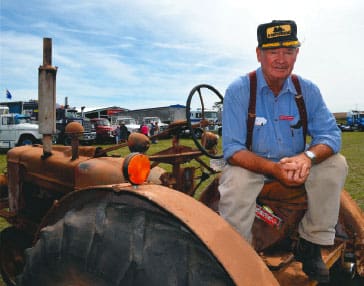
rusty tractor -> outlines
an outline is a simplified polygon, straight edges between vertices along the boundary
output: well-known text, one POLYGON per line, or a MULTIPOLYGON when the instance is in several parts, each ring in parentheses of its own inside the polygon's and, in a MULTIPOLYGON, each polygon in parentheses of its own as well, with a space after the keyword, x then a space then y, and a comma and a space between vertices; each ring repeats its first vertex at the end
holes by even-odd
MULTIPOLYGON (((0 215, 11 225, 0 233, 0 270, 6 285, 235 285, 316 285, 302 271, 300 263, 294 260, 291 249, 297 238, 297 224, 306 207, 304 199, 296 203, 297 198, 305 197, 304 189, 298 188, 288 193, 280 192, 281 186, 273 181, 258 198, 260 208, 253 228, 254 240, 253 246, 248 243, 218 214, 217 203, 219 199, 218 186, 221 158, 218 135, 206 131, 200 139, 194 138, 196 148, 181 145, 179 138, 180 130, 188 127, 193 135, 193 127, 205 128, 210 123, 202 118, 200 124, 192 124, 188 117, 191 101, 196 95, 204 108, 203 91, 207 89, 215 93, 222 103, 222 96, 210 86, 200 85, 192 90, 187 101, 186 115, 187 121, 171 123, 167 130, 156 136, 172 135, 172 146, 155 154, 148 154, 150 138, 137 133, 131 135, 126 143, 116 145, 105 149, 93 146, 80 146, 78 138, 84 130, 76 121, 65 130, 72 139, 71 146, 51 146, 47 132, 42 145, 21 146, 9 150, 7 154, 7 171, 0 176, 0 215), (110 152, 124 147, 129 148, 130 154, 124 157, 109 154, 110 152), (277 209, 275 205, 277 199, 285 201, 291 208, 277 209), (196 190, 202 188, 201 195, 196 199, 196 190)), ((343 279, 364 276, 364 224, 363 213, 347 192, 342 192, 340 216, 335 244, 322 250, 325 263, 339 274, 333 281, 341 285, 343 279)), ((44 70, 52 76, 55 69, 48 64, 43 66, 40 72, 44 70)))

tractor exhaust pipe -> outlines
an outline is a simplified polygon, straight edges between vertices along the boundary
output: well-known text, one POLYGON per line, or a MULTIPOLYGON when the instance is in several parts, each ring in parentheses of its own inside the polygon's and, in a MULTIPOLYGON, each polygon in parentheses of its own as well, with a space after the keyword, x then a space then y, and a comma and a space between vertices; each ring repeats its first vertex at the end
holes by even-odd
POLYGON ((43 65, 39 67, 38 97, 39 107, 38 119, 39 121, 39 133, 43 134, 43 153, 42 158, 45 159, 52 154, 52 134, 56 134, 56 113, 55 109, 56 105, 56 79, 57 67, 52 66, 52 38, 43 38, 43 65))

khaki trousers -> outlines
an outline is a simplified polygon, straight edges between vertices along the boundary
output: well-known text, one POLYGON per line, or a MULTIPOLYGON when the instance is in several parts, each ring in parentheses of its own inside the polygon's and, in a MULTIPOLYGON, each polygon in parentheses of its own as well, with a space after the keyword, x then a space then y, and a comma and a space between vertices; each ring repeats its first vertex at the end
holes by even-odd
MULTIPOLYGON (((335 236, 335 228, 338 218, 340 203, 340 195, 343 188, 347 174, 348 167, 345 158, 339 154, 335 154, 319 164, 312 166, 309 176, 305 184, 308 200, 308 209, 305 214, 299 225, 299 236, 313 243, 321 245, 333 245, 335 236)), ((256 199, 260 192, 264 184, 264 175, 252 172, 243 168, 227 164, 224 168, 220 179, 219 190, 220 194, 219 211, 222 217, 228 221, 247 241, 252 242, 252 235, 251 231, 255 216, 256 199)))

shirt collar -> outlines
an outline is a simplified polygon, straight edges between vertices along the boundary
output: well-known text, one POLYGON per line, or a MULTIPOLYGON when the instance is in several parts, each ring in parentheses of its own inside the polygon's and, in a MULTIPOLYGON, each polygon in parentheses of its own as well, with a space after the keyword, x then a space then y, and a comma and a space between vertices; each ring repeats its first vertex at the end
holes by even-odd
MULTIPOLYGON (((263 75, 263 73, 261 67, 260 67, 256 70, 257 78, 257 89, 258 93, 261 93, 265 88, 268 89, 270 89, 269 88, 263 75)), ((297 92, 290 76, 285 82, 282 90, 281 93, 282 94, 286 92, 293 94, 297 94, 297 92)))

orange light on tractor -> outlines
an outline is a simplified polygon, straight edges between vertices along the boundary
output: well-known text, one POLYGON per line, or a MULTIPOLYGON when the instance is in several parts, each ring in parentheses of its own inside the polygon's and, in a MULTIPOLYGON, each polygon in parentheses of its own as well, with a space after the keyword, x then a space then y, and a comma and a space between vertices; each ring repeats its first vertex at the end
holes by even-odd
POLYGON ((150 167, 151 165, 149 159, 146 155, 139 153, 130 153, 125 159, 123 165, 123 174, 126 180, 128 180, 131 184, 135 185, 139 185, 145 182, 147 179, 149 175, 150 171, 150 167))

